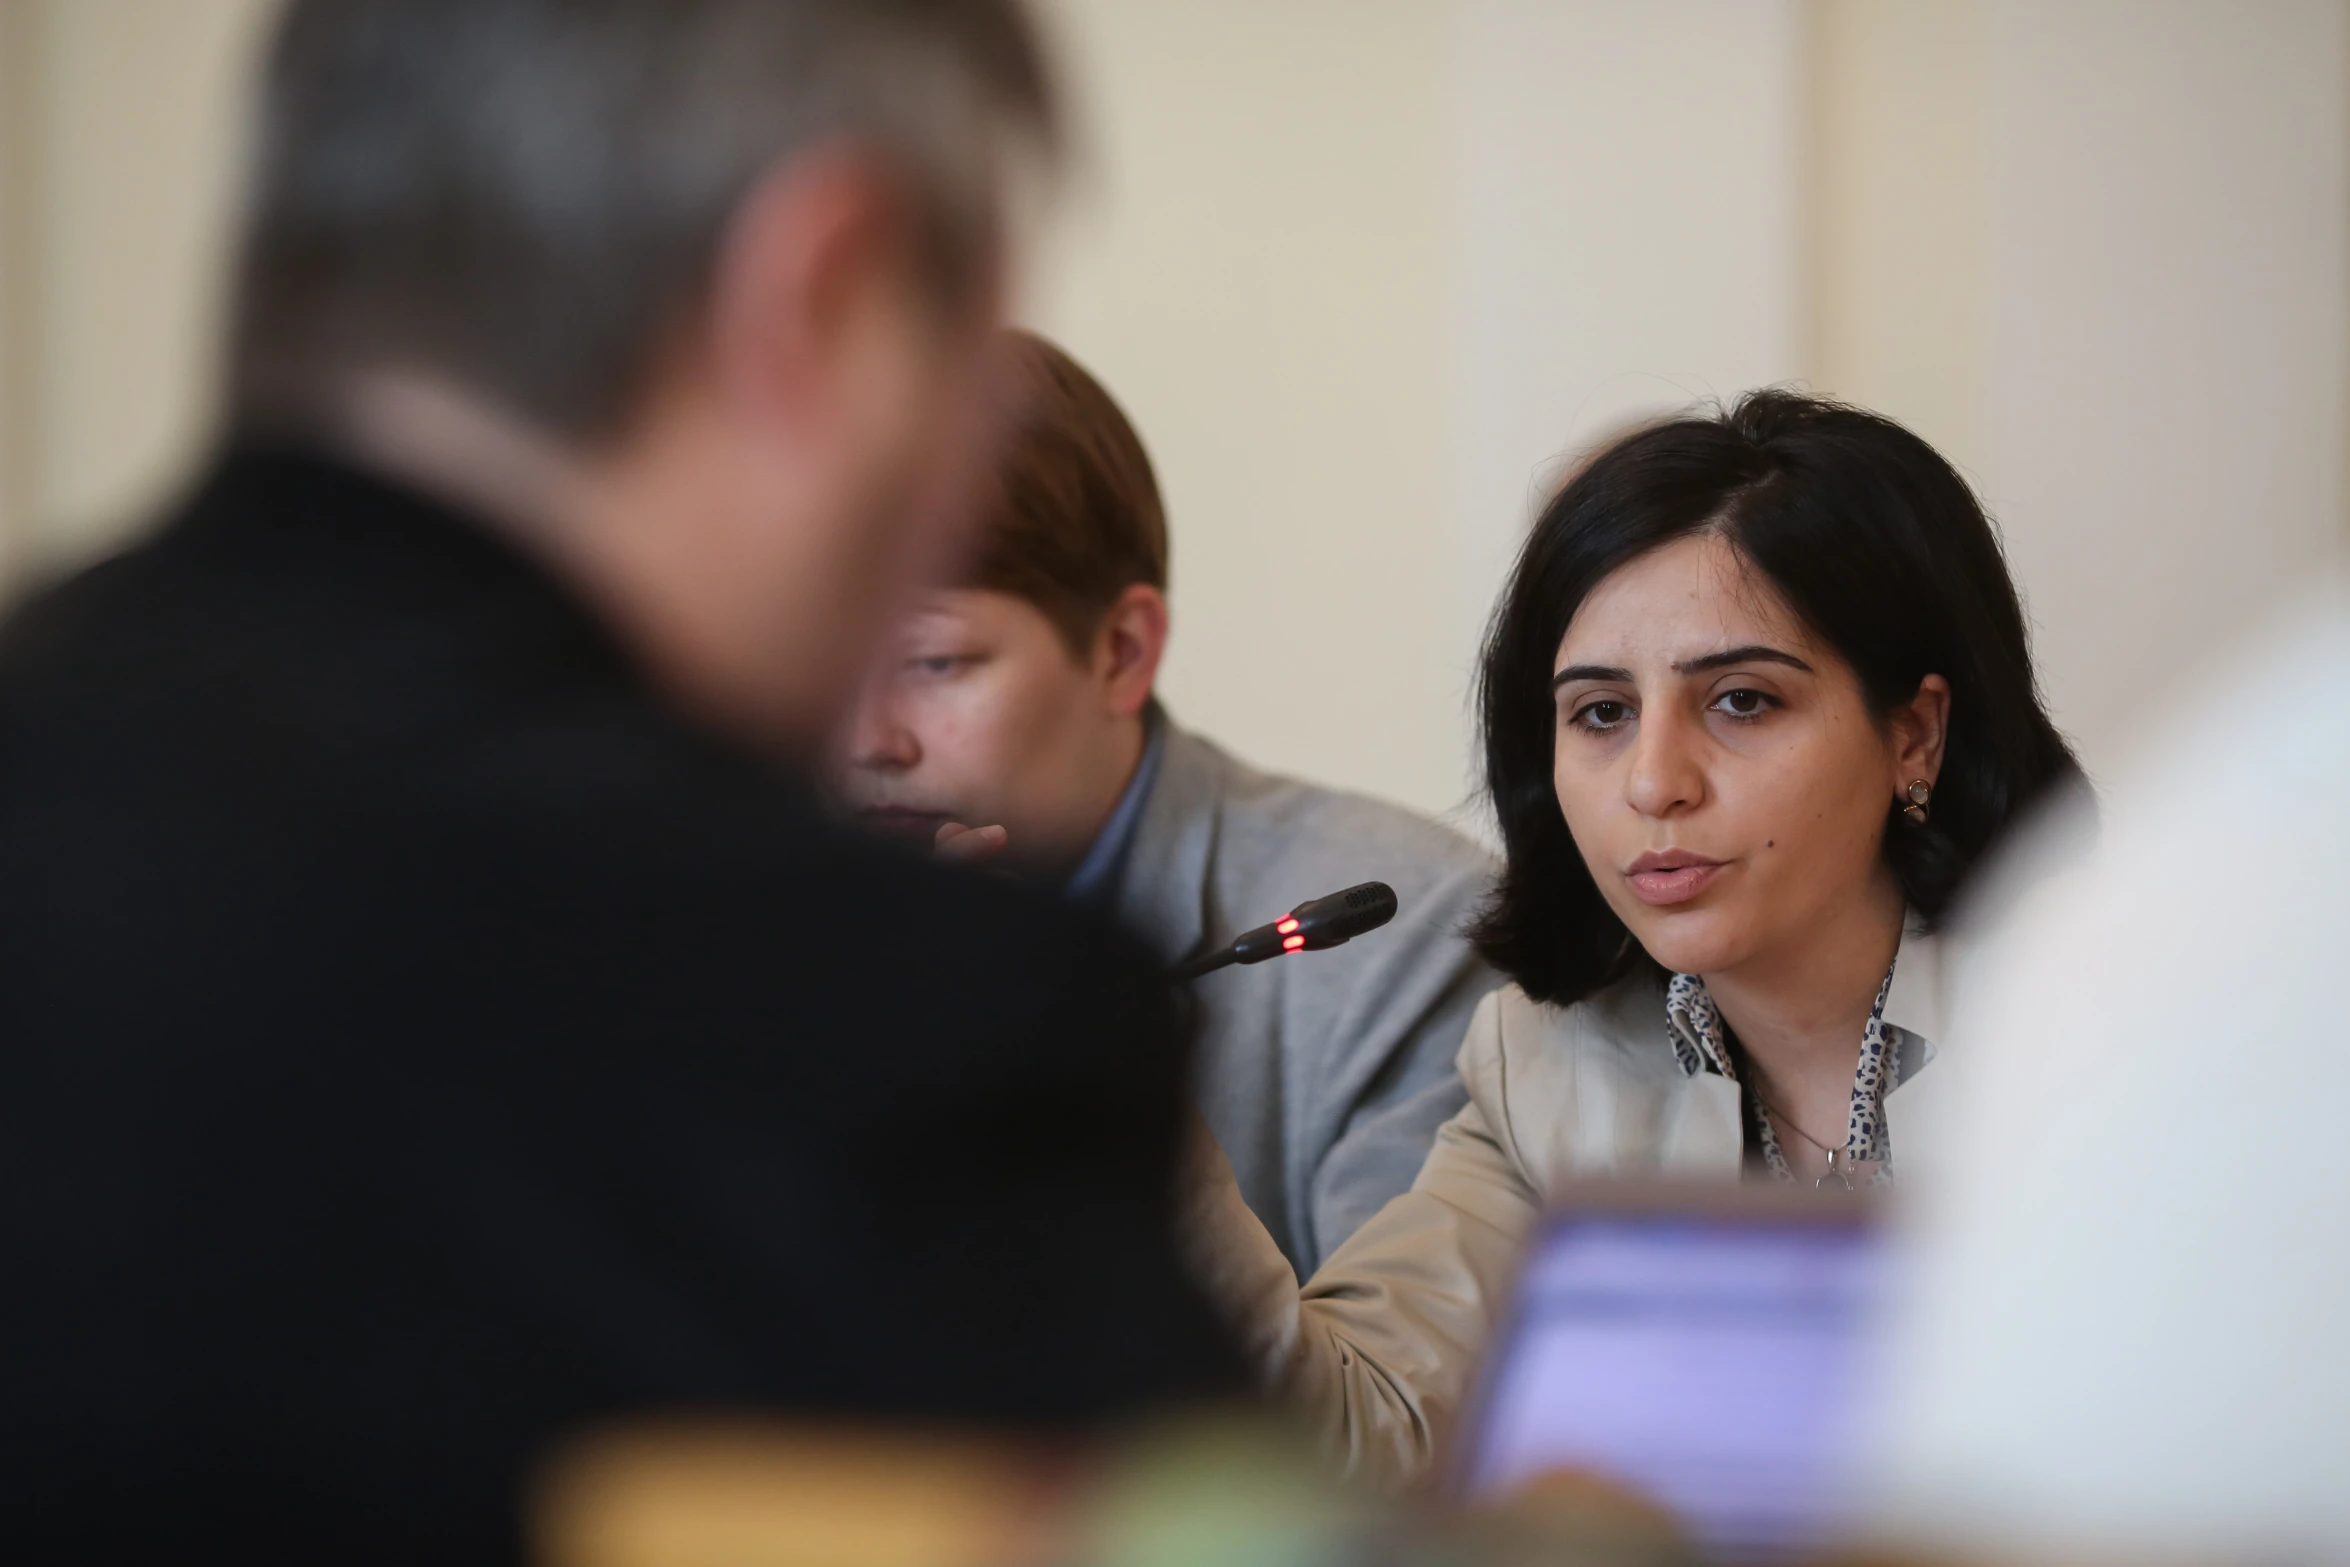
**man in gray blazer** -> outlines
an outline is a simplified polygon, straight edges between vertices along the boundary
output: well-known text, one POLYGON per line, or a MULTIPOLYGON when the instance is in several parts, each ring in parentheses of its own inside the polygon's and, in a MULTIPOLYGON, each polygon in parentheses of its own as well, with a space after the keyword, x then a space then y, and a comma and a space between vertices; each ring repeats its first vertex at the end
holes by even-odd
POLYGON ((1055 346, 1026 333, 1007 343, 1022 410, 999 455, 991 516, 958 586, 930 595, 907 620, 833 760, 842 799, 874 826, 920 838, 951 858, 992 858, 1018 873, 1052 880, 1137 931, 1170 964, 1219 946, 1308 898, 1373 878, 1394 886, 1401 909, 1392 925, 1341 948, 1201 978, 1200 1108, 1234 1166, 1243 1194, 1302 1277, 1415 1176, 1437 1129, 1465 1100, 1452 1062, 1477 999, 1497 984, 1462 936, 1490 884, 1492 865, 1477 845, 1437 823, 1385 803, 1259 772, 1174 723, 1151 689, 1167 636, 1166 529, 1156 481, 1140 439, 1105 390, 1055 346))

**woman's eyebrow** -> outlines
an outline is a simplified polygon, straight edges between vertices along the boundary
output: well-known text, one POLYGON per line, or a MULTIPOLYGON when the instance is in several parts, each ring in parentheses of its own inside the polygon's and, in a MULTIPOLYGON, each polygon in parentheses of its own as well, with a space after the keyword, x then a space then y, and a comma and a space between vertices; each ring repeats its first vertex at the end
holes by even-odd
POLYGON ((1762 644, 1750 644, 1675 663, 1673 667, 1676 673, 1684 675, 1699 674, 1743 663, 1778 663, 1811 673, 1813 667, 1794 654, 1762 644))
MULTIPOLYGON (((1739 664, 1759 662, 1783 664, 1806 672, 1814 672, 1810 664, 1792 653, 1762 644, 1750 644, 1675 663, 1672 667, 1675 673, 1683 675, 1699 674, 1739 664)), ((1577 663, 1561 669, 1553 676, 1553 690, 1572 682, 1585 680, 1628 683, 1633 680, 1632 673, 1624 667, 1577 663)))

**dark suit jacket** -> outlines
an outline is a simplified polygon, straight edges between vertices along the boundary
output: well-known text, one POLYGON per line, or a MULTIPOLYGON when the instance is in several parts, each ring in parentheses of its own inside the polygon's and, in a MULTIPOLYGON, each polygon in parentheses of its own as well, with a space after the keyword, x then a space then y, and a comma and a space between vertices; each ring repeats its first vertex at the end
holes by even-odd
POLYGON ((228 460, 150 542, 30 603, 0 633, 0 1551, 12 1557, 472 1561, 511 1554, 519 1486, 550 1444, 590 1424, 648 1411, 746 1409, 1078 1427, 1235 1386, 1234 1362, 1174 1261, 1170 1207, 1185 1065, 1167 997, 1145 957, 1050 899, 844 835, 775 769, 671 713, 592 618, 489 532, 421 498, 321 459, 251 452, 228 460))

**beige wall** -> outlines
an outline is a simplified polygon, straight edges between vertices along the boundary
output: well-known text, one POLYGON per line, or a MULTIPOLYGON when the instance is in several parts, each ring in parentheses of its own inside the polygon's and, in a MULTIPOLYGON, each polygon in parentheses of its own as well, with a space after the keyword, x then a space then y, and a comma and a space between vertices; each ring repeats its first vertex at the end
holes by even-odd
MULTIPOLYGON (((1794 378, 1902 416, 1962 463, 1998 512, 2038 625, 2050 694, 2096 768, 2110 767, 2182 650, 2220 643, 2342 542, 2350 384, 2350 0, 1050 0, 1093 153, 1030 278, 1024 311, 1095 365, 1136 416, 1159 462, 1175 528, 1177 635, 1165 687, 1180 714, 1264 762, 1442 811, 1462 801, 1471 775, 1463 705, 1478 627, 1508 553, 1559 460, 1628 416, 1794 378)), ((0 527, 17 563, 69 558, 138 513, 185 462, 206 428, 213 289, 235 146, 235 80, 269 0, 0 0, 0 392, 0 527)))
POLYGON ((1807 311, 1812 330, 1810 373, 1824 388, 1902 419, 1979 480, 1984 454, 1984 348, 1989 205, 1988 6, 1977 0, 1820 0, 1813 8, 1810 64, 1813 102, 1808 150, 1812 171, 1807 311))
POLYGON ((17 522, 26 510, 25 479, 30 457, 29 365, 26 355, 25 247, 28 241, 28 190, 22 163, 29 144, 26 108, 31 75, 26 34, 27 8, 18 0, 0 0, 0 574, 5 574, 17 522))
POLYGON ((10 8, 12 156, 20 268, 5 305, 16 373, 10 531, 17 559, 37 561, 111 537, 181 473, 206 431, 213 350, 214 300, 238 148, 236 105, 240 79, 268 0, 0 0, 10 8))

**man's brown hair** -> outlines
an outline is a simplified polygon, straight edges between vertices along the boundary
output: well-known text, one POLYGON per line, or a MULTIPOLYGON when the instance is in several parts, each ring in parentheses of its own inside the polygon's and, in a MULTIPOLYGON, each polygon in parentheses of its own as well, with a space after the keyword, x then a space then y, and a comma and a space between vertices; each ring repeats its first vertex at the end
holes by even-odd
POLYGON ((1137 433, 1110 394, 1064 351, 1034 333, 1008 332, 1012 422, 1000 454, 978 544, 965 586, 1011 594, 1036 606, 1052 622, 1075 657, 1085 658, 1104 615, 1124 590, 1138 583, 1166 589, 1168 546, 1161 498, 1149 457, 1137 433))

